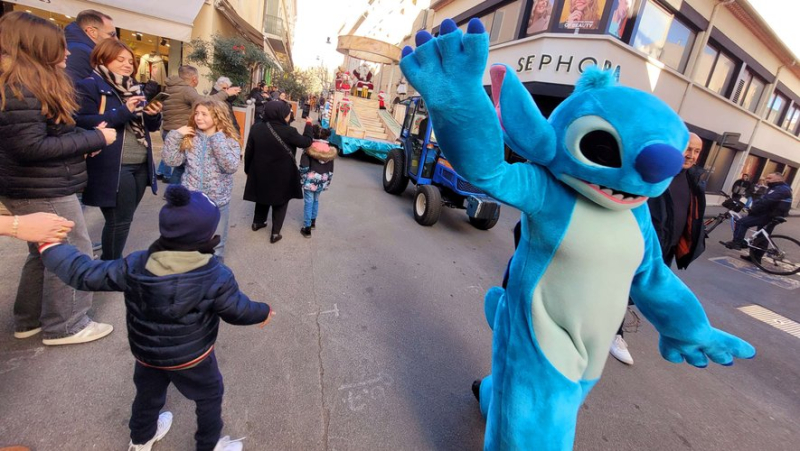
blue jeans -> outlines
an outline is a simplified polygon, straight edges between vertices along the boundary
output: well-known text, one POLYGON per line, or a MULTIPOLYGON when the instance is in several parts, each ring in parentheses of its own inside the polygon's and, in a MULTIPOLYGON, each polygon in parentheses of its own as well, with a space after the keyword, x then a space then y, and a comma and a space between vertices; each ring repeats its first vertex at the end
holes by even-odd
MULTIPOLYGON (((163 159, 159 164, 156 170, 156 174, 167 180, 169 180, 173 172, 173 168, 165 164, 163 159)), ((162 129, 161 134, 163 142, 166 140, 166 137, 169 131, 162 129)))
POLYGON ((319 198, 322 192, 323 191, 316 191, 304 190, 304 227, 310 227, 312 220, 316 219, 318 212, 319 202, 319 198))
POLYGON ((227 240, 229 225, 230 208, 230 203, 227 204, 219 207, 220 215, 220 220, 214 235, 220 235, 220 242, 215 248, 215 255, 224 263, 224 254, 225 244, 227 240))
POLYGON ((112 260, 121 259, 135 212, 149 183, 147 164, 136 164, 134 165, 122 165, 120 172, 120 177, 118 189, 116 196, 116 205, 112 207, 100 207, 105 219, 105 223, 102 233, 102 260, 112 260))
POLYGON ((196 402, 197 430, 195 434, 196 449, 212 451, 218 442, 223 425, 221 410, 224 389, 222 376, 219 370, 215 354, 213 350, 204 360, 192 368, 175 371, 146 367, 137 361, 135 365, 133 380, 136 387, 136 392, 129 423, 132 444, 143 444, 156 435, 158 415, 166 402, 167 390, 171 382, 184 397, 196 402))
MULTIPOLYGON (((180 184, 183 175, 185 171, 185 164, 173 168, 165 164, 162 159, 155 173, 162 175, 162 178, 165 178, 169 184, 180 184)), ((170 131, 162 130, 162 138, 165 142, 167 135, 170 131)))
MULTIPOLYGON (((78 291, 65 284, 54 274, 44 268, 36 243, 28 243, 29 254, 23 265, 13 310, 14 314, 15 331, 22 332, 41 327, 44 339, 55 339, 77 334, 91 322, 86 312, 91 308, 93 293, 85 291, 78 291)), ((54 213, 74 222, 75 226, 69 233, 66 241, 88 256, 92 254, 92 245, 86 226, 80 203, 75 195, 56 198, 21 199, 0 198, 12 214, 23 215, 39 212, 54 213)))
POLYGON ((747 231, 750 227, 755 227, 760 228, 766 225, 770 222, 771 218, 767 216, 747 216, 735 222, 735 228, 733 236, 733 241, 738 242, 744 241, 747 231))

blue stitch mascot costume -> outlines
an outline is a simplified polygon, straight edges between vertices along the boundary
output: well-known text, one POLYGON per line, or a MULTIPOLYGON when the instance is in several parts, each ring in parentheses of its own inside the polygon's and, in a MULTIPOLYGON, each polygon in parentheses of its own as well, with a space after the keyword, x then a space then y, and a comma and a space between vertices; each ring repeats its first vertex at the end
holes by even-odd
POLYGON ((417 49, 403 48, 402 72, 425 99, 442 152, 462 176, 499 200, 522 211, 522 237, 510 264, 508 288, 491 288, 485 296, 485 314, 493 333, 492 374, 483 379, 479 387, 480 408, 486 419, 485 450, 571 450, 579 407, 602 373, 612 339, 625 313, 629 293, 642 313, 660 333, 659 351, 667 361, 705 367, 709 361, 730 366, 735 358, 753 358, 756 350, 745 341, 712 327, 695 295, 665 266, 645 201, 661 194, 681 168, 689 133, 678 115, 653 95, 616 85, 611 73, 589 68, 572 93, 546 121, 512 70, 503 64, 491 67, 492 99, 483 90, 482 79, 488 56, 489 37, 480 21, 472 18, 464 35, 449 18, 442 23, 437 39, 423 30, 416 35, 417 49), (503 141, 530 163, 505 164, 503 141), (457 102, 466 108, 451 108, 457 102))

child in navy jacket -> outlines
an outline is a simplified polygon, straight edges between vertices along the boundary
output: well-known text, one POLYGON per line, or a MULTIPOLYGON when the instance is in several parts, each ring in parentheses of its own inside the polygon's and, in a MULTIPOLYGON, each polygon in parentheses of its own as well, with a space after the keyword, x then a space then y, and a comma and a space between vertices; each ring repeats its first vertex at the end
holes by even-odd
POLYGON ((159 215, 160 238, 146 251, 135 252, 123 259, 108 261, 95 261, 70 245, 42 244, 40 250, 45 266, 73 288, 86 291, 121 291, 125 293, 126 315, 129 344, 136 360, 133 380, 137 390, 130 421, 131 439, 129 451, 149 451, 153 444, 165 435, 171 425, 172 415, 168 412, 159 413, 166 400, 167 388, 171 382, 186 397, 196 402, 198 429, 195 435, 198 451, 240 451, 243 444, 220 436, 223 424, 221 414, 223 383, 214 350, 220 319, 235 325, 267 324, 274 313, 267 304, 254 302, 241 292, 230 269, 217 261, 213 254, 220 237, 214 235, 220 216, 217 206, 203 193, 191 191, 181 186, 173 185, 166 190, 166 203, 159 215))

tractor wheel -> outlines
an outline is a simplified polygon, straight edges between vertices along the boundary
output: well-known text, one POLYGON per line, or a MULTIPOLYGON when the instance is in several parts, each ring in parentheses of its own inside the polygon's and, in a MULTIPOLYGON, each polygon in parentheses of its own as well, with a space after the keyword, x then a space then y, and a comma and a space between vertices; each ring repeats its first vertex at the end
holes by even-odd
POLYGON ((442 207, 442 201, 440 192, 437 187, 430 185, 417 186, 414 202, 414 216, 416 221, 421 225, 426 226, 430 226, 434 224, 438 221, 442 207))
POLYGON ((408 185, 409 179, 405 172, 405 166, 402 151, 398 149, 392 149, 388 154, 384 163, 383 180, 383 184, 384 190, 388 193, 398 195, 403 193, 408 185))
POLYGON ((488 230, 494 227, 497 223, 499 219, 499 214, 497 218, 489 219, 480 219, 472 217, 469 217, 469 221, 471 225, 480 230, 488 230))

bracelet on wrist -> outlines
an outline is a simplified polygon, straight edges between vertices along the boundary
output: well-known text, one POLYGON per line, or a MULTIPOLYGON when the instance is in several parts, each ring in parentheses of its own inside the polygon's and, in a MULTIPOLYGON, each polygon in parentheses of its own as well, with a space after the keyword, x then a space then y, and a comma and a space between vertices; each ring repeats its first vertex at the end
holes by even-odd
POLYGON ((11 237, 16 238, 17 238, 18 234, 19 222, 19 217, 16 215, 14 215, 12 224, 11 237))

